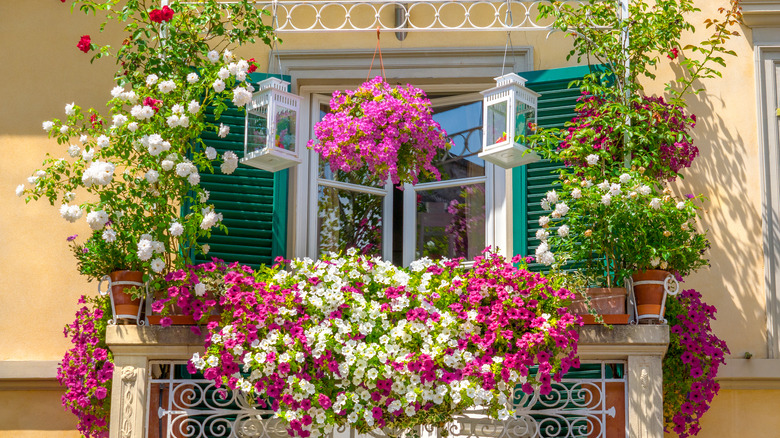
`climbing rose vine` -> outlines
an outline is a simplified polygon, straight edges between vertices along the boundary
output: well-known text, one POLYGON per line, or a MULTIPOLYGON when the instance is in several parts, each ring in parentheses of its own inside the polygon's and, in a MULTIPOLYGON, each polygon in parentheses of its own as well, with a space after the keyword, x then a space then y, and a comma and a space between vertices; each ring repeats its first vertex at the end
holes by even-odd
POLYGON ((678 299, 669 299, 666 314, 671 328, 669 349, 663 363, 664 385, 664 418, 666 428, 683 438, 697 434, 700 429, 699 420, 708 410, 713 399, 720 389, 719 384, 714 380, 717 375, 719 366, 725 363, 725 355, 730 353, 726 343, 713 333, 709 322, 715 319, 716 308, 703 302, 701 294, 695 290, 691 289, 683 291, 678 299))
POLYGON ((307 145, 320 154, 333 170, 350 172, 365 168, 380 182, 386 181, 389 176, 394 184, 417 183, 419 175, 441 179, 437 168, 431 164, 436 154, 449 148, 446 132, 433 120, 430 102, 423 91, 412 86, 390 86, 379 76, 352 91, 335 91, 329 104, 331 110, 314 128, 317 141, 311 139, 307 145))
MULTIPOLYGON (((572 295, 568 290, 554 287, 541 275, 517 268, 501 256, 490 252, 476 258, 472 269, 462 267, 459 260, 418 260, 407 270, 380 259, 361 256, 353 248, 343 257, 327 257, 315 262, 307 259, 289 262, 288 271, 279 266, 260 273, 233 264, 225 272, 220 301, 225 308, 221 324, 209 322, 204 354, 195 354, 188 365, 191 373, 200 372, 220 388, 239 389, 262 406, 268 404, 287 425, 290 436, 315 437, 332 431, 335 425, 349 425, 362 433, 379 427, 406 430, 422 424, 438 424, 451 421, 453 416, 472 406, 483 406, 492 418, 505 419, 512 415, 506 408, 517 384, 526 392, 550 393, 552 380, 559 381, 571 366, 579 366, 576 358, 579 318, 565 308, 572 295)), ((194 286, 201 280, 186 273, 178 276, 194 286)), ((181 297, 181 286, 170 289, 181 297)))
POLYGON ((75 321, 65 327, 64 334, 69 337, 73 347, 66 352, 59 366, 57 377, 59 384, 66 388, 62 398, 62 405, 70 410, 78 419, 77 427, 80 433, 89 438, 108 437, 108 422, 110 411, 110 392, 114 366, 112 357, 105 344, 105 329, 110 312, 107 298, 89 298, 82 296, 78 303, 84 305, 77 311, 75 321))

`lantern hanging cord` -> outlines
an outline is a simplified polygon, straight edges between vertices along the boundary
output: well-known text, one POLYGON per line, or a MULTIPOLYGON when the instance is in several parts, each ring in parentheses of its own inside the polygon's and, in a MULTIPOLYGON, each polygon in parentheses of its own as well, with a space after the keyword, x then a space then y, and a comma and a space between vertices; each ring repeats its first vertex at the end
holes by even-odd
POLYGON ((368 72, 366 81, 369 82, 371 73, 377 53, 379 53, 379 58, 381 69, 382 77, 387 80, 383 63, 380 41, 380 27, 378 26, 376 30, 377 41, 374 54, 368 72))
POLYGON ((274 0, 272 10, 272 24, 274 32, 273 37, 273 43, 269 61, 268 75, 272 73, 273 63, 273 58, 275 53, 278 64, 278 72, 280 76, 282 73, 282 69, 281 60, 278 55, 277 44, 278 38, 276 34, 276 30, 278 29, 278 17, 277 10, 278 6, 277 1, 274 0))
MULTIPOLYGON (((511 30, 507 30, 507 40, 505 44, 505 49, 502 64, 501 76, 503 76, 505 71, 508 48, 512 48, 512 52, 513 60, 514 58, 514 50, 511 39, 511 30)), ((511 7, 511 0, 506 0, 506 7, 505 24, 507 25, 507 29, 511 29, 513 25, 513 19, 511 7)))

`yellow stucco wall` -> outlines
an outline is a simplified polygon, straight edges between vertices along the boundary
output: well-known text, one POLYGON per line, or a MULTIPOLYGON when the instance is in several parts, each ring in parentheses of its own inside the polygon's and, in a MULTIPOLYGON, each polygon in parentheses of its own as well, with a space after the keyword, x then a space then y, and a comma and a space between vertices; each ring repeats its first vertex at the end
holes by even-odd
MULTIPOLYGON (((83 106, 102 108, 112 86, 113 65, 107 60, 89 64, 89 57, 74 48, 81 34, 90 33, 96 42, 120 41, 119 33, 98 34, 96 21, 79 13, 70 14, 68 6, 52 0, 26 0, 22 2, 0 1, 0 60, 0 96, 4 97, 0 127, 0 225, 0 334, 0 360, 58 360, 68 343, 62 335, 62 326, 72 320, 79 294, 95 292, 96 285, 85 282, 75 271, 75 263, 63 239, 68 235, 88 232, 84 220, 74 226, 61 219, 56 208, 40 202, 27 205, 12 192, 39 164, 46 152, 60 157, 65 150, 44 136, 40 122, 63 115, 64 104, 74 101, 83 106)), ((710 200, 703 223, 710 230, 712 267, 692 276, 685 285, 702 290, 706 300, 719 309, 715 330, 728 343, 735 358, 748 351, 758 358, 766 357, 766 327, 761 230, 761 211, 754 62, 749 28, 729 44, 740 55, 730 61, 722 79, 703 81, 706 91, 690 100, 692 109, 699 117, 695 133, 701 156, 678 187, 680 193, 703 192, 710 200)), ((703 437, 771 436, 780 426, 771 409, 780 405, 780 390, 723 390, 705 419, 703 437)), ((58 391, 0 391, 0 436, 75 436, 73 418, 60 408, 58 391)), ((382 48, 504 46, 506 34, 498 33, 410 33, 402 43, 389 34, 382 34, 382 48)), ((286 35, 280 49, 297 50, 375 48, 375 33, 286 35)), ((564 59, 569 47, 556 35, 537 32, 512 35, 514 47, 533 46, 535 70, 573 65, 564 59)), ((691 18, 697 25, 725 1, 699 0, 703 12, 691 18)), ((241 48, 240 55, 266 61, 268 51, 262 47, 241 48)), ((649 83, 648 93, 663 92, 649 83)), ((661 80, 672 72, 661 71, 661 80)))

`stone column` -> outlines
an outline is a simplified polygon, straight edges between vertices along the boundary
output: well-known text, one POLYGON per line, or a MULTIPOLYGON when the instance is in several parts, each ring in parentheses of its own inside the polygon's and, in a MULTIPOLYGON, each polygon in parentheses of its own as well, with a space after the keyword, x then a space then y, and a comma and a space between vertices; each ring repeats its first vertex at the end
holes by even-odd
POLYGON ((664 438, 663 423, 663 389, 662 362, 663 354, 657 355, 629 355, 628 360, 628 414, 630 438, 664 438))
POLYGON ((145 434, 145 428, 147 393, 147 362, 145 357, 114 355, 115 367, 112 385, 112 396, 110 430, 109 438, 143 438, 145 434))

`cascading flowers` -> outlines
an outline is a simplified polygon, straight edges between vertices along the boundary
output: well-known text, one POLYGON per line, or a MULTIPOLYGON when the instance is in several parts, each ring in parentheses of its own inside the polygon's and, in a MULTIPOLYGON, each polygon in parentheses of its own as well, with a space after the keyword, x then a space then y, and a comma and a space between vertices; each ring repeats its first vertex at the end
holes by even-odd
POLYGON ((526 392, 550 393, 552 380, 558 380, 573 366, 577 366, 576 351, 580 319, 565 308, 572 295, 568 290, 552 286, 545 277, 514 266, 492 251, 476 258, 472 269, 462 268, 458 260, 419 260, 405 270, 380 259, 361 256, 353 249, 344 257, 330 256, 316 262, 308 259, 289 262, 290 273, 277 267, 254 275, 249 268, 231 268, 224 274, 223 323, 210 322, 205 353, 194 355, 189 364, 190 372, 200 372, 219 386, 240 390, 263 406, 266 402, 287 423, 290 436, 313 437, 330 432, 335 426, 348 425, 363 433, 379 427, 408 430, 421 424, 445 424, 468 407, 483 406, 493 418, 505 419, 512 415, 506 408, 517 384, 526 392))
POLYGON ((700 420, 721 387, 715 380, 720 365, 725 364, 725 355, 730 353, 726 343, 713 333, 710 322, 715 319, 716 308, 703 302, 701 294, 697 290, 690 289, 682 292, 679 297, 668 299, 666 313, 670 327, 670 345, 663 362, 664 388, 664 420, 667 430, 675 433, 681 438, 696 435, 700 429, 700 420))
POLYGON ((65 354, 58 368, 57 380, 66 389, 61 399, 63 406, 67 407, 78 419, 77 427, 80 433, 89 438, 108 437, 108 422, 110 411, 110 393, 114 366, 111 354, 104 342, 106 325, 111 314, 107 297, 89 298, 82 296, 79 300, 79 304, 84 305, 77 311, 75 321, 65 327, 64 333, 70 340, 72 347, 65 354))
POLYGON ((447 150, 449 146, 446 132, 433 120, 430 102, 423 91, 412 86, 390 86, 382 77, 377 77, 359 86, 357 90, 335 91, 329 104, 331 110, 314 128, 316 138, 309 141, 308 146, 320 154, 333 170, 352 172, 366 167, 378 182, 384 183, 389 177, 394 184, 417 183, 419 175, 440 179, 439 170, 431 163, 438 152, 447 150))

